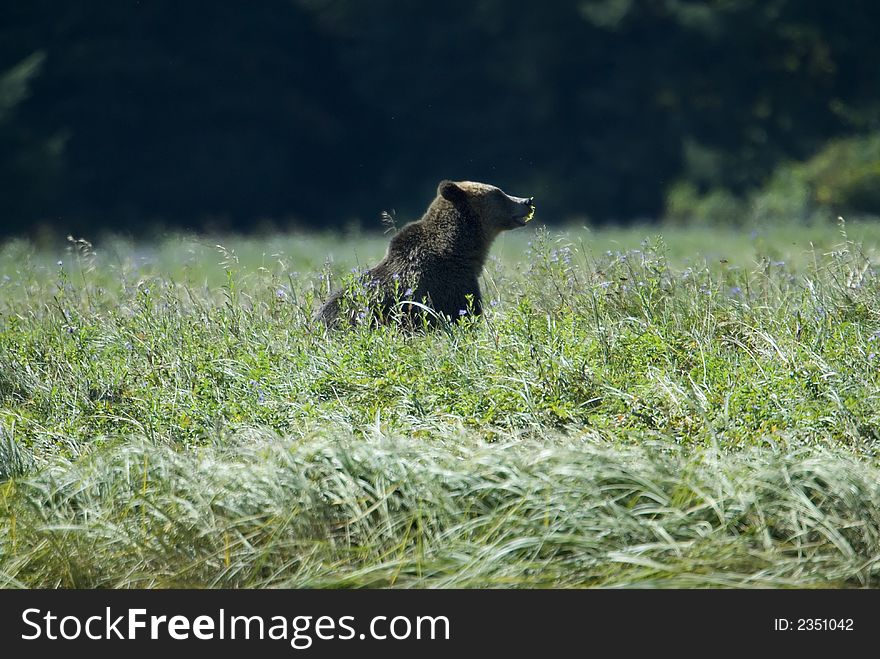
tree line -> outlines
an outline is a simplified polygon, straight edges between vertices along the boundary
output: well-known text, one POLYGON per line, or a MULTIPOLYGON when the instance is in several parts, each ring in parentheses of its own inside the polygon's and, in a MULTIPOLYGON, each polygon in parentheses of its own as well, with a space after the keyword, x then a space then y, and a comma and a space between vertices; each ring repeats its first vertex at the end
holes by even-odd
POLYGON ((25 233, 41 226, 88 235, 102 230, 135 231, 152 224, 246 230, 267 221, 319 227, 378 226, 380 211, 395 208, 401 217, 417 216, 442 178, 483 180, 500 185, 513 194, 537 196, 544 220, 588 217, 597 222, 656 218, 669 210, 671 190, 699 196, 720 190, 736 200, 767 184, 785 163, 807 160, 834 140, 867 138, 880 129, 880 4, 865 0, 550 0, 539 3, 510 0, 447 0, 437 3, 384 0, 264 0, 259 3, 155 0, 72 3, 33 0, 0 6, 0 234, 25 233))

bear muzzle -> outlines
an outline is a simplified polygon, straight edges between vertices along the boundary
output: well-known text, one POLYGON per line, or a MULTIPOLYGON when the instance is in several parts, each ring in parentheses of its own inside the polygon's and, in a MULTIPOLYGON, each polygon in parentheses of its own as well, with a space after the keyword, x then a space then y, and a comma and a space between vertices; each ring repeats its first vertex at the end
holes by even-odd
POLYGON ((520 198, 511 196, 510 199, 516 203, 516 207, 512 219, 515 226, 525 226, 527 222, 531 220, 534 214, 535 208, 534 201, 534 197, 520 198))

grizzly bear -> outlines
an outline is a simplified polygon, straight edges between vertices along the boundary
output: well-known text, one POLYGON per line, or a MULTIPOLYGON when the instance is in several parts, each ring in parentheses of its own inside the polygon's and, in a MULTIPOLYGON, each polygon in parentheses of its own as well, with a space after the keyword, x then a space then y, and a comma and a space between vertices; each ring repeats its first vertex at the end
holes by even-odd
POLYGON ((352 325, 366 318, 382 322, 420 319, 434 326, 439 320, 457 320, 469 314, 480 314, 482 310, 478 279, 493 241, 503 231, 524 226, 534 213, 533 197, 523 198, 511 196, 494 186, 470 181, 456 182, 445 180, 438 185, 437 195, 420 220, 405 225, 392 239, 384 259, 364 273, 358 286, 334 291, 317 312, 315 319, 329 326, 337 326, 342 318, 352 325))

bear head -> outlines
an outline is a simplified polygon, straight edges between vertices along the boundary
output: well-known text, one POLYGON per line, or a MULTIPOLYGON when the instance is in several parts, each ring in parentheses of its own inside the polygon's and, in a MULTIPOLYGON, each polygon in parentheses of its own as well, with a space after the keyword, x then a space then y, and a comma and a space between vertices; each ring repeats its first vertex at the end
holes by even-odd
POLYGON ((524 226, 531 217, 534 210, 534 197, 522 198, 509 195, 497 187, 487 184, 469 181, 460 181, 456 182, 445 180, 438 185, 437 195, 461 210, 469 210, 480 222, 487 235, 494 236, 503 231, 524 226))

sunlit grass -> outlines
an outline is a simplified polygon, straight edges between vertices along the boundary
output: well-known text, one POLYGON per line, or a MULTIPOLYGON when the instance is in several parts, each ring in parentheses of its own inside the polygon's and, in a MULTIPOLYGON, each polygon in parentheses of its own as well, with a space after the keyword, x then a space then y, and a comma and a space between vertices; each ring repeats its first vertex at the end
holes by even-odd
POLYGON ((318 299, 356 268, 373 264, 383 255, 388 236, 174 237, 144 245, 112 240, 54 251, 15 241, 0 247, 0 584, 36 586, 874 586, 877 577, 880 411, 880 283, 876 271, 880 225, 851 226, 787 225, 740 230, 679 227, 511 232, 497 241, 483 277, 486 317, 440 331, 412 334, 389 326, 328 333, 309 321, 318 299))

